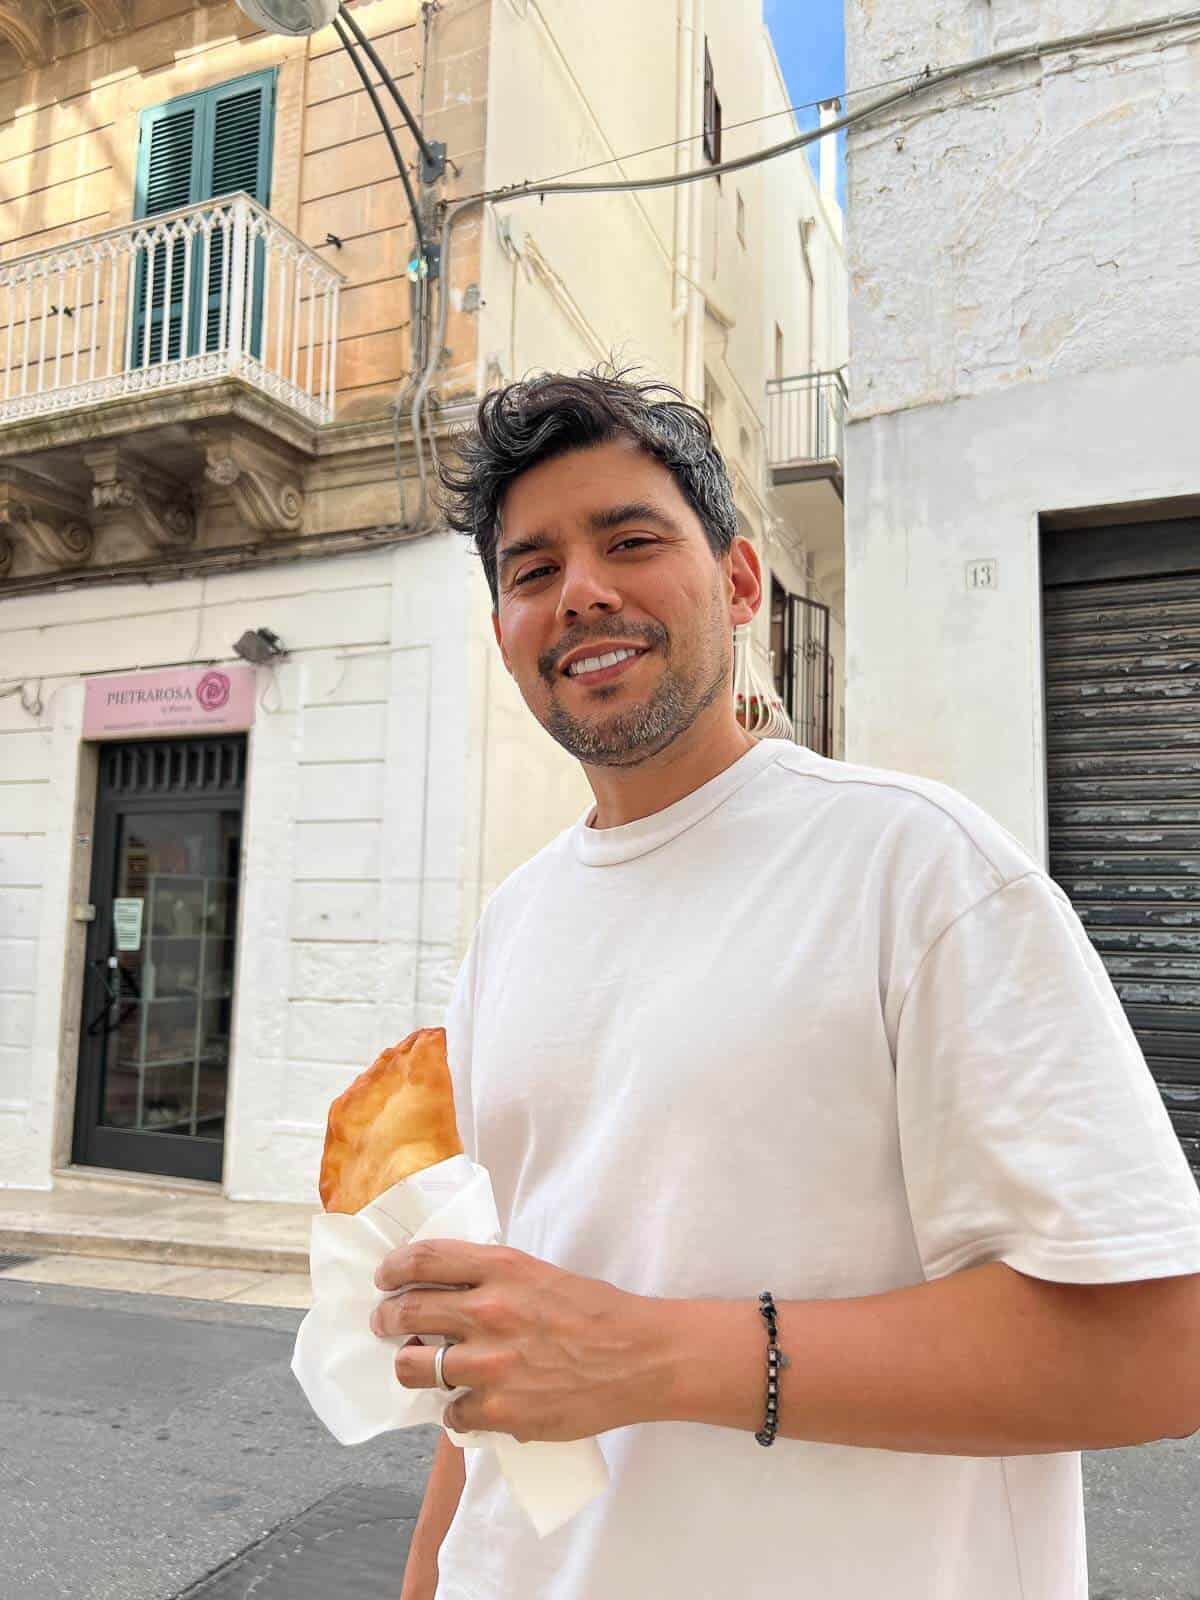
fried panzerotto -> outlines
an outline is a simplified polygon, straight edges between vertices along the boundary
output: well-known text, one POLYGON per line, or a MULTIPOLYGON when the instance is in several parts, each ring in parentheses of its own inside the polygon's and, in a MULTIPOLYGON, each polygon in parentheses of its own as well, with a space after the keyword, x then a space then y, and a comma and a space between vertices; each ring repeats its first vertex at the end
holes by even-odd
POLYGON ((330 1106, 318 1189, 325 1212, 357 1213, 394 1184, 425 1168, 464 1152, 457 1128, 444 1028, 419 1029, 383 1053, 330 1106))

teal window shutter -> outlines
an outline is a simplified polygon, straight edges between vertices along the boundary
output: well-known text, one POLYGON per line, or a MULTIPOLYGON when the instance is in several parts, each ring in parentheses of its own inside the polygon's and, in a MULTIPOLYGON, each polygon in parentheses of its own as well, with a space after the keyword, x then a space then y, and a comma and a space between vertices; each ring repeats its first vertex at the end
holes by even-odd
MULTIPOLYGON (((270 164, 273 121, 274 72, 225 84, 208 92, 209 112, 205 158, 206 199, 245 190, 266 207, 269 203, 270 164)), ((207 330, 207 349, 217 348, 223 319, 222 290, 224 236, 218 231, 213 236, 204 308, 207 330)), ((254 291, 250 349, 253 355, 260 355, 262 293, 265 253, 261 238, 247 254, 247 278, 253 272, 254 291)), ((243 304, 250 304, 250 296, 244 293, 243 304)))
MULTIPOLYGON (((200 184, 202 97, 193 95, 144 112, 140 129, 134 215, 140 220, 190 204, 200 184)), ((134 285, 135 305, 132 364, 136 366, 179 357, 185 253, 179 247, 171 251, 169 294, 166 281, 168 249, 161 242, 138 253, 134 285)))
MULTIPOLYGON (((269 204, 276 72, 270 69, 147 109, 141 116, 134 215, 138 220, 244 190, 265 206, 269 204)), ((183 322, 184 247, 179 239, 171 253, 170 286, 166 283, 168 248, 163 241, 141 250, 137 264, 131 362, 136 366, 179 357, 183 322)), ((206 350, 219 348, 223 320, 224 232, 216 227, 207 250, 201 235, 193 236, 190 292, 188 354, 199 353, 203 328, 206 350)), ((260 239, 246 261, 255 285, 251 350, 259 354, 264 250, 260 239)))

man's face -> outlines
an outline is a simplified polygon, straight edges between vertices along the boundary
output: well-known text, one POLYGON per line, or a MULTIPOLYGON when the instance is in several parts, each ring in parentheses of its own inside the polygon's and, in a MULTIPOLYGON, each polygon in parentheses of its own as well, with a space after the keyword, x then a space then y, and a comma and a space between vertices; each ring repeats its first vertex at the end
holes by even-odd
POLYGON ((733 626, 751 618, 756 604, 739 594, 747 568, 757 577, 754 549, 742 538, 719 560, 669 470, 626 438, 545 460, 516 479, 502 500, 497 553, 499 595, 494 625, 504 661, 534 716, 571 755, 593 765, 632 766, 662 751, 729 693, 733 626), (596 662, 613 651, 634 653, 617 663, 596 662))

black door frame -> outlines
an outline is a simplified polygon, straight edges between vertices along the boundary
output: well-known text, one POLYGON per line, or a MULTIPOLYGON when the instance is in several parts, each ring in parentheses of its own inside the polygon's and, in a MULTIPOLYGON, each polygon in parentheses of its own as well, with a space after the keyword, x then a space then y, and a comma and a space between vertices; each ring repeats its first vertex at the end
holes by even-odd
MULTIPOLYGON (((95 815, 91 902, 98 912, 88 929, 84 975, 72 1151, 73 1164, 218 1182, 222 1180, 225 1140, 205 1139, 161 1131, 121 1129, 103 1126, 99 1120, 105 1031, 94 1026, 111 1002, 108 986, 108 958, 116 953, 112 916, 101 913, 112 905, 120 818, 126 812, 186 813, 236 809, 244 812, 244 783, 235 789, 163 794, 142 792, 104 793, 101 761, 95 815)), ((233 994, 236 998, 238 975, 238 942, 235 938, 233 994)), ((242 886, 239 878, 235 915, 239 918, 242 886)))

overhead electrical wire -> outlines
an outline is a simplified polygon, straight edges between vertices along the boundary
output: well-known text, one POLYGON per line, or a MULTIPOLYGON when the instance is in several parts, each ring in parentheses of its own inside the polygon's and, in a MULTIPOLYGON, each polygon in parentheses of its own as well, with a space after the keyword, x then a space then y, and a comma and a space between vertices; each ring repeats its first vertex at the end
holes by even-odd
MULTIPOLYGON (((924 76, 923 71, 915 71, 818 99, 795 103, 761 115, 722 125, 722 135, 756 124, 801 111, 808 110, 900 83, 909 83, 924 76)), ((605 158, 551 175, 538 182, 553 182, 602 167, 636 159, 642 156, 678 148, 683 145, 697 142, 704 138, 704 132, 701 131, 676 139, 622 154, 605 158)))
MULTIPOLYGON (((1011 66, 1098 45, 1118 43, 1200 24, 1200 9, 1191 9, 1106 29, 1090 30, 1048 41, 1019 46, 937 70, 927 67, 913 76, 904 89, 882 97, 842 117, 746 155, 688 171, 647 178, 577 183, 565 183, 549 179, 503 186, 464 197, 477 202, 499 202, 556 194, 637 192, 677 186, 740 171, 787 154, 873 118, 885 111, 945 84, 996 67, 1011 66)), ((842 96, 830 96, 818 105, 865 91, 852 90, 842 96)), ((624 161, 633 157, 611 158, 624 161)))
MULTIPOLYGON (((335 15, 332 24, 346 52, 349 56, 373 106, 390 149, 405 191, 419 247, 423 250, 423 231, 417 198, 393 129, 368 73, 352 46, 349 34, 343 26, 340 15, 335 15)), ((386 74, 383 81, 400 105, 406 116, 411 116, 401 95, 386 74)))

